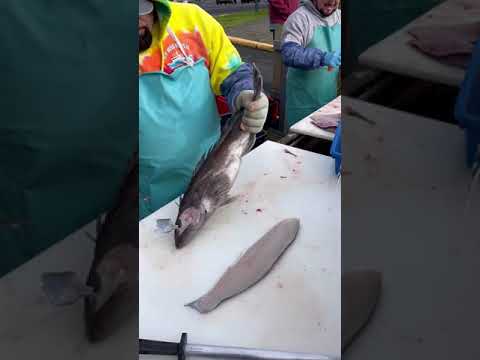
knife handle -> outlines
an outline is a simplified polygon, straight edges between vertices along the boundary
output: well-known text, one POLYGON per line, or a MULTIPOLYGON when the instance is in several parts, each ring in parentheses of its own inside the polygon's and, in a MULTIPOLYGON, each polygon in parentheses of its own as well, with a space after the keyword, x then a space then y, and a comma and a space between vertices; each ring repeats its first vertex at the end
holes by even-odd
POLYGON ((180 343, 160 341, 153 340, 139 339, 139 354, 158 355, 177 355, 178 360, 185 360, 185 348, 187 341, 187 334, 182 332, 180 343))

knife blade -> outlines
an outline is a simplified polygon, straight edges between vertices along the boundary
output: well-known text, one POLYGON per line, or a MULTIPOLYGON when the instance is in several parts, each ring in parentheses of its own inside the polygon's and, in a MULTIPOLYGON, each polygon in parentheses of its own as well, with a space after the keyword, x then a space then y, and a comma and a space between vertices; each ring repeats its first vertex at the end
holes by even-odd
POLYGON ((187 344, 187 334, 182 332, 180 343, 151 340, 139 339, 139 354, 158 355, 176 355, 179 360, 186 360, 189 356, 214 358, 233 359, 262 360, 339 360, 339 357, 321 354, 294 352, 290 352, 275 350, 260 349, 240 347, 231 347, 210 345, 192 344, 187 344))

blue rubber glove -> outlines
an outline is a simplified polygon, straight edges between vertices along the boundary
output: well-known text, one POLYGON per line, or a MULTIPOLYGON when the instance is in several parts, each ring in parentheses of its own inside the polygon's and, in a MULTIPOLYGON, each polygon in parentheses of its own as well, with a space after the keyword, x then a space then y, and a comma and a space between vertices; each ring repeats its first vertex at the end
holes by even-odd
POLYGON ((341 52, 337 51, 333 51, 335 52, 329 52, 325 54, 323 62, 324 64, 324 66, 335 67, 339 67, 341 64, 341 52))

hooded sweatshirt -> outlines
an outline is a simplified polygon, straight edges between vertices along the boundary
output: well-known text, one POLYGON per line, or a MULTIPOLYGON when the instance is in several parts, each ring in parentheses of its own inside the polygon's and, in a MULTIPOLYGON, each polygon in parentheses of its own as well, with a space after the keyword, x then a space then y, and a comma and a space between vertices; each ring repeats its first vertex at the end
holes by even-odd
POLYGON ((294 12, 298 8, 299 0, 268 0, 269 6, 269 15, 271 24, 284 24, 290 14, 294 12))
POLYGON ((293 13, 289 17, 284 25, 282 39, 282 56, 284 63, 288 66, 305 70, 312 70, 320 67, 325 66, 324 60, 327 53, 323 49, 307 48, 315 33, 315 29, 321 26, 326 26, 331 27, 337 24, 341 24, 341 10, 337 8, 329 17, 324 17, 316 7, 311 0, 302 0, 298 9, 293 13))
POLYGON ((154 24, 152 31, 152 46, 139 54, 139 74, 147 72, 162 71, 170 75, 186 64, 180 60, 184 57, 172 36, 168 32, 166 28, 170 28, 184 48, 188 56, 195 62, 202 59, 209 72, 212 92, 217 96, 223 95, 227 98, 230 108, 234 109, 235 100, 241 90, 253 90, 253 69, 250 64, 243 63, 239 54, 228 38, 223 28, 211 15, 195 4, 171 2, 167 0, 153 0, 155 10, 159 16, 160 20, 154 24))

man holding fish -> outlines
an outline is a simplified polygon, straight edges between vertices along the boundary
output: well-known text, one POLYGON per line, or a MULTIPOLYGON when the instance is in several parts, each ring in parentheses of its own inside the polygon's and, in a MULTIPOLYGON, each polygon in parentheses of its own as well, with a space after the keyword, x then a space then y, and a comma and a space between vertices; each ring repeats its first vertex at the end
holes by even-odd
POLYGON ((337 80, 341 63, 341 19, 340 0, 302 0, 299 8, 291 14, 284 25, 282 39, 282 55, 284 63, 289 67, 287 77, 286 102, 287 123, 291 126, 317 110, 331 101, 337 96, 337 80))
POLYGON ((220 137, 220 117, 216 106, 215 95, 224 95, 232 112, 241 109, 245 110, 241 125, 243 131, 253 134, 258 133, 263 128, 268 112, 268 99, 262 92, 257 100, 253 102, 253 70, 249 64, 243 63, 238 52, 231 43, 220 24, 211 16, 197 5, 185 3, 173 3, 166 0, 139 0, 139 105, 140 177, 139 215, 142 219, 182 194, 188 186, 194 170, 202 156, 210 150, 220 137))

